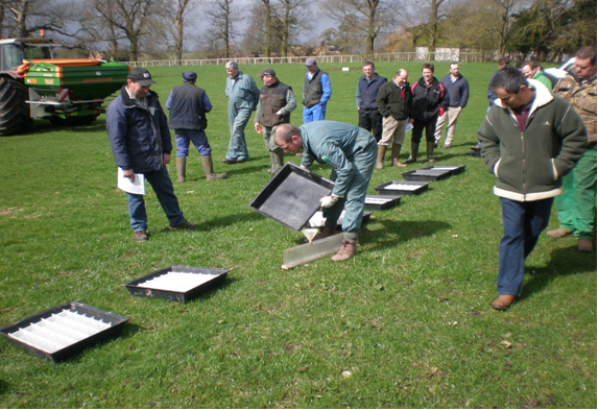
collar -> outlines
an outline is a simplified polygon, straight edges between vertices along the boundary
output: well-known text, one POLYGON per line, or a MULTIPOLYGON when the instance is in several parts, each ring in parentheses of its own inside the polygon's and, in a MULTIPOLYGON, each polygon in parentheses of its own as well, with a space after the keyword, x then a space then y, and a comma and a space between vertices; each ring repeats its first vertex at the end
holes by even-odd
MULTIPOLYGON (((535 97, 532 105, 530 109, 530 115, 537 109, 551 102, 554 98, 548 89, 538 80, 528 79, 527 81, 529 88, 535 90, 535 97)), ((512 110, 507 107, 503 106, 501 100, 497 98, 493 103, 504 109, 508 109, 512 114, 512 110)))

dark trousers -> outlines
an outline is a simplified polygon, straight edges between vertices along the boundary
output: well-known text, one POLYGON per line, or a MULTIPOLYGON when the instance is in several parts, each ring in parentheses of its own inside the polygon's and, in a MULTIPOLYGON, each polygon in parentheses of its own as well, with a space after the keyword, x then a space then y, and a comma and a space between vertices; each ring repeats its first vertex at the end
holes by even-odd
POLYGON ((419 144, 422 137, 423 131, 425 129, 427 142, 435 142, 435 132, 436 128, 437 116, 434 116, 433 118, 425 122, 416 120, 413 124, 411 143, 419 144))
POLYGON ((502 197, 501 200, 503 219, 503 236, 500 241, 499 252, 499 262, 497 284, 497 293, 501 295, 520 296, 524 279, 524 261, 534 248, 542 231, 548 226, 553 198, 549 198, 530 202, 521 202, 502 197))
POLYGON ((359 110, 359 121, 358 126, 372 133, 376 141, 379 142, 382 136, 382 116, 378 110, 373 110, 365 111, 359 110))

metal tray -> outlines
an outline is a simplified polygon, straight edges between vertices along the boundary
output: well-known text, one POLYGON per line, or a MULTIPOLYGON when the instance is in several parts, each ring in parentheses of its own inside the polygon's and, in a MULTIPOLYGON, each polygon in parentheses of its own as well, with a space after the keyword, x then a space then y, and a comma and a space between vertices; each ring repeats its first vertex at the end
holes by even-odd
POLYGON ((32 316, 10 325, 0 328, 0 333, 11 343, 24 349, 34 355, 54 363, 61 361, 78 352, 101 341, 120 334, 128 318, 108 312, 77 302, 71 301, 32 316))
POLYGON ((411 181, 390 181, 385 183, 374 188, 379 195, 389 195, 393 196, 402 195, 413 195, 418 194, 422 192, 428 188, 429 182, 411 181), (398 185, 394 188, 393 185, 398 185))
MULTIPOLYGON (((323 215, 322 211, 317 211, 310 219, 307 225, 312 228, 319 228, 324 226, 324 222, 323 215)), ((362 225, 368 222, 372 212, 364 212, 362 219, 362 225)), ((337 228, 341 228, 345 213, 344 209, 337 221, 337 228)))
POLYGON ((123 284, 132 296, 141 297, 147 297, 151 298, 155 297, 177 302, 185 303, 212 288, 224 282, 230 269, 223 269, 200 267, 193 267, 173 265, 168 267, 158 270, 129 282, 123 284))
POLYGON ((391 208, 398 205, 402 196, 397 196, 375 195, 367 195, 365 202, 365 209, 370 210, 383 210, 391 208))
POLYGON ((287 163, 278 172, 264 187, 249 204, 249 207, 285 226, 297 231, 303 228, 312 216, 320 207, 319 200, 323 197, 330 194, 334 186, 333 182, 291 163, 287 163))

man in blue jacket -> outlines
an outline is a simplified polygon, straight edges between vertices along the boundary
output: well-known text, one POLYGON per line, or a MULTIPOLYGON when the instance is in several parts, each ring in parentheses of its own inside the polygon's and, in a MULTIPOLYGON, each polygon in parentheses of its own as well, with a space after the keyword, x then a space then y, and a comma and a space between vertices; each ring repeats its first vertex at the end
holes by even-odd
POLYGON ((445 142, 443 148, 451 148, 454 137, 458 117, 467 104, 469 96, 469 85, 467 79, 460 74, 459 70, 459 66, 456 62, 450 64, 450 74, 441 79, 441 83, 448 93, 449 99, 449 109, 439 116, 437 120, 435 136, 435 144, 437 145, 441 139, 442 129, 448 119, 445 142))
POLYGON ((358 81, 356 96, 356 101, 359 118, 358 126, 372 133, 378 143, 382 136, 382 116, 376 104, 376 100, 380 87, 387 82, 386 78, 378 75, 375 71, 374 63, 370 61, 366 61, 363 65, 363 70, 364 74, 358 81))
POLYGON ((346 260, 355 255, 359 229, 361 225, 367 189, 372 175, 377 153, 377 144, 372 135, 364 129, 347 124, 330 121, 318 121, 305 124, 298 128, 290 124, 280 124, 275 133, 275 143, 285 151, 297 153, 302 149, 304 153, 301 166, 307 169, 315 162, 328 164, 333 168, 330 179, 336 182, 331 195, 321 198, 320 202, 326 222, 324 228, 313 240, 319 240, 335 234, 337 221, 344 208, 345 214, 342 225, 344 236, 342 247, 332 260, 336 262, 346 260))
MULTIPOLYGON (((107 131, 116 165, 122 169, 124 177, 134 180, 136 174, 143 174, 152 187, 169 221, 169 229, 195 229, 198 225, 186 221, 180 208, 166 166, 170 161, 172 145, 166 117, 159 102, 157 94, 149 90, 150 86, 155 83, 146 69, 138 67, 130 71, 126 84, 121 88, 119 96, 110 103, 106 113, 107 131)), ((128 208, 131 226, 135 233, 135 239, 139 242, 148 241, 147 217, 143 195, 127 193, 128 208)))
POLYGON ((308 58, 305 63, 308 70, 304 78, 303 93, 303 103, 304 107, 303 114, 304 123, 308 123, 314 121, 324 120, 325 118, 327 103, 331 96, 331 85, 329 75, 318 68, 315 58, 308 58))

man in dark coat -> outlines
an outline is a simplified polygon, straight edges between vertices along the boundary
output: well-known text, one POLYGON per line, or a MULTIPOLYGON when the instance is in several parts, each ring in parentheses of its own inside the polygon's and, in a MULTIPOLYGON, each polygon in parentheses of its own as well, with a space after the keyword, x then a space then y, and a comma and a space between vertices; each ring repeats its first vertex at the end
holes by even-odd
MULTIPOLYGON (((107 131, 116 165, 122 169, 123 176, 134 181, 136 174, 143 174, 154 190, 169 222, 169 229, 195 229, 198 225, 187 222, 180 208, 166 166, 170 161, 172 145, 166 117, 159 102, 157 94, 149 90, 150 86, 155 83, 146 69, 138 67, 130 71, 126 84, 121 88, 119 96, 111 102, 107 109, 106 116, 107 131)), ((147 217, 143 195, 127 193, 130 224, 135 233, 135 239, 139 242, 147 241, 147 217)))

